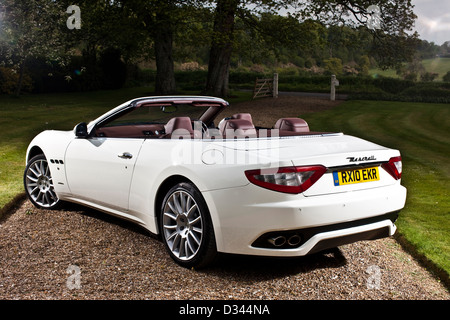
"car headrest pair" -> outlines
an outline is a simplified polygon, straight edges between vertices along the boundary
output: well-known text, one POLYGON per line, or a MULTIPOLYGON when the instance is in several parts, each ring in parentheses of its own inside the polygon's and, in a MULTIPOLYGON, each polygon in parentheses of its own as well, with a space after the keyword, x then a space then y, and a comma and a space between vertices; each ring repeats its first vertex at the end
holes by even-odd
POLYGON ((219 130, 222 136, 228 138, 248 138, 257 136, 257 132, 253 123, 251 115, 248 113, 240 113, 232 116, 233 117, 224 119, 219 125, 219 130))

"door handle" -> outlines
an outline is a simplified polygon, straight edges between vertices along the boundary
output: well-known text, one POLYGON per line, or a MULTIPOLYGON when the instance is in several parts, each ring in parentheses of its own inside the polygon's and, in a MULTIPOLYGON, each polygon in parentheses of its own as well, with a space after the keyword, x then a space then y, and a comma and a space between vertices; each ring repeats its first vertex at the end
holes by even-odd
POLYGON ((127 152, 125 152, 123 153, 118 155, 119 158, 124 159, 130 159, 134 156, 133 155, 127 152))

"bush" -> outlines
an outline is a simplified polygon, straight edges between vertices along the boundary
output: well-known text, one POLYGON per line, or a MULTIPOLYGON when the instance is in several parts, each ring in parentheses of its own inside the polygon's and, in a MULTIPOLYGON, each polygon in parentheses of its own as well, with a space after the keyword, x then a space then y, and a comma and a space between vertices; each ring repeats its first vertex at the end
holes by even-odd
POLYGON ((102 87, 105 89, 117 89, 121 88, 125 84, 127 73, 127 69, 125 63, 121 59, 121 54, 119 49, 110 48, 101 53, 99 65, 101 69, 103 83, 102 87))
MULTIPOLYGON (((253 72, 232 72, 234 71, 230 72, 230 76, 229 80, 230 84, 252 84, 254 85, 256 78, 269 78, 273 76, 273 74, 268 74, 253 72)), ((206 80, 206 76, 205 74, 205 78, 206 80)))
POLYGON ((386 92, 394 94, 397 94, 408 88, 413 86, 417 84, 414 81, 410 80, 405 80, 380 76, 379 78, 373 79, 373 85, 380 89, 381 89, 386 92))
POLYGON ((342 60, 338 58, 331 58, 323 61, 325 70, 327 70, 329 74, 333 74, 337 76, 341 75, 343 71, 343 69, 342 60))
POLYGON ((133 87, 148 86, 156 81, 156 71, 149 69, 143 69, 139 68, 139 66, 135 64, 128 64, 127 67, 127 80, 124 86, 127 87, 133 87))
POLYGON ((120 52, 114 49, 107 49, 101 55, 98 62, 94 57, 84 54, 81 56, 72 56, 69 63, 62 65, 56 62, 50 62, 43 58, 31 58, 27 60, 27 66, 31 77, 33 81, 33 93, 40 93, 63 92, 71 92, 88 91, 106 89, 117 89, 123 87, 127 77, 127 67, 120 57, 120 52))
POLYGON ((48 62, 45 58, 31 58, 27 60, 27 65, 30 71, 30 75, 33 80, 34 85, 33 88, 33 93, 65 92, 69 91, 70 87, 67 81, 65 81, 65 76, 67 75, 67 71, 57 63, 48 62))
POLYGON ((307 58, 304 63, 304 67, 309 69, 313 67, 313 65, 314 67, 316 63, 315 63, 314 59, 310 58, 307 58))
POLYGON ((296 66, 301 68, 305 67, 305 59, 303 57, 299 56, 296 56, 293 58, 293 62, 296 66))
POLYGON ((426 82, 431 82, 435 80, 438 76, 438 75, 439 74, 430 72, 426 72, 421 75, 421 81, 426 82))
MULTIPOLYGON (((0 94, 14 94, 17 88, 18 83, 19 79, 19 75, 13 68, 0 67, 0 94)), ((23 76, 21 92, 31 92, 32 88, 32 80, 30 76, 25 72, 23 76)))
POLYGON ((201 70, 194 71, 175 71, 175 80, 178 88, 181 88, 182 90, 199 91, 203 90, 206 84, 207 75, 207 71, 201 70))
POLYGON ((403 75, 405 76, 403 76, 406 81, 416 81, 418 76, 418 74, 414 72, 408 72, 403 75))
POLYGON ((450 71, 448 71, 443 77, 443 81, 446 82, 450 82, 450 71))
POLYGON ((415 102, 438 103, 450 103, 450 84, 434 83, 422 83, 408 88, 399 93, 394 94, 386 92, 377 94, 373 93, 363 93, 351 94, 349 98, 355 100, 379 100, 392 101, 415 102))
POLYGON ((363 55, 359 60, 358 67, 359 72, 363 75, 367 76, 369 74, 370 64, 370 60, 368 56, 367 55, 363 55))
POLYGON ((423 99, 433 99, 435 98, 444 99, 444 98, 450 101, 450 90, 440 85, 425 84, 421 84, 407 89, 402 92, 401 91, 401 95, 407 97, 414 97, 418 98, 419 97, 423 99))

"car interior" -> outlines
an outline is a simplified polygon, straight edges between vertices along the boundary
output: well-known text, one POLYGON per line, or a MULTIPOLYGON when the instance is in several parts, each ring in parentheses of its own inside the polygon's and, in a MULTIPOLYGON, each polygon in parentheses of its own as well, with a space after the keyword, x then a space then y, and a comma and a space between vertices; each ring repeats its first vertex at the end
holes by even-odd
POLYGON ((237 113, 223 119, 216 125, 214 120, 223 109, 223 105, 214 105, 196 102, 187 103, 183 102, 172 102, 153 104, 144 102, 140 105, 132 106, 113 116, 95 127, 90 136, 98 137, 156 139, 232 139, 293 136, 316 134, 316 132, 311 133, 307 122, 300 118, 289 117, 278 119, 274 124, 272 128, 268 128, 255 126, 250 113, 237 113), (174 116, 179 114, 184 116, 174 116))
POLYGON ((154 138, 163 139, 176 138, 180 139, 185 138, 198 139, 202 138, 211 139, 227 139, 250 138, 256 138, 261 136, 261 130, 264 129, 265 137, 271 137, 275 131, 278 136, 291 136, 312 134, 306 121, 300 118, 284 118, 278 119, 272 128, 255 127, 250 113, 239 113, 221 120, 217 127, 212 126, 208 127, 203 122, 193 120, 188 117, 173 117, 165 124, 138 124, 114 126, 104 127, 96 129, 95 136, 100 137, 131 138, 154 138))

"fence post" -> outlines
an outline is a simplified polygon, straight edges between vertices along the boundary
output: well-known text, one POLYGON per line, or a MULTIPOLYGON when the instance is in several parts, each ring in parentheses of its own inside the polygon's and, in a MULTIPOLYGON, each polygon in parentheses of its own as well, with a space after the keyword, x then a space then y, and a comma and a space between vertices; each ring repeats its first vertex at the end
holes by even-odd
POLYGON ((276 98, 278 97, 278 73, 274 73, 273 82, 273 97, 276 98))

